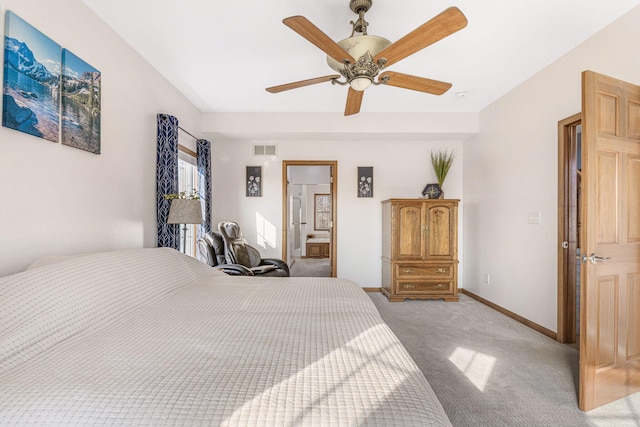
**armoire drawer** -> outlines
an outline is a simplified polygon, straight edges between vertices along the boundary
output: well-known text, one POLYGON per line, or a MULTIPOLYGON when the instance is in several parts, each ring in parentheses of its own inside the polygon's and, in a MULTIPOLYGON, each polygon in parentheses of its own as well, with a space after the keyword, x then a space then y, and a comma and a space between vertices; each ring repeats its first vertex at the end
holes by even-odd
POLYGON ((437 278, 453 279, 454 266, 453 264, 396 264, 396 278, 403 278, 415 277, 426 278, 437 278))
POLYGON ((396 293, 400 295, 407 294, 419 294, 423 293, 434 294, 452 294, 454 291, 454 281, 422 281, 400 280, 397 283, 396 293))

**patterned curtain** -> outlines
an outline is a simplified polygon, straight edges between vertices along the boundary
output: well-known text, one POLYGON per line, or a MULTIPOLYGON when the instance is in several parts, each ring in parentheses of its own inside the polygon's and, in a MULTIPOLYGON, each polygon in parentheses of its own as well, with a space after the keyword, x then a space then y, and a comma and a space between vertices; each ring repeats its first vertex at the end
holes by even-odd
POLYGON ((169 212, 170 202, 163 197, 166 194, 178 193, 178 118, 164 114, 157 114, 157 157, 156 180, 157 184, 156 191, 157 215, 157 247, 171 247, 179 250, 180 240, 180 233, 179 224, 166 224, 169 212))
POLYGON ((204 222, 197 227, 197 237, 199 238, 203 237, 206 233, 211 231, 211 215, 212 211, 211 200, 212 196, 211 167, 210 163, 211 155, 211 144, 208 140, 198 139, 196 147, 197 157, 198 183, 198 187, 200 190, 200 195, 204 208, 204 222))

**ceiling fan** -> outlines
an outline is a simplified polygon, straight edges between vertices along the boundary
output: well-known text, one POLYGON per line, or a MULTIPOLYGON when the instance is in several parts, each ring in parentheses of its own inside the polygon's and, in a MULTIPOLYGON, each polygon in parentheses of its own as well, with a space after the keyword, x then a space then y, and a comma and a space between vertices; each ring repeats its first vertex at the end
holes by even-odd
POLYGON ((355 21, 350 21, 353 27, 351 36, 336 43, 304 16, 294 16, 284 19, 283 23, 326 53, 329 66, 340 74, 329 75, 267 88, 267 92, 274 93, 330 81, 334 84, 349 86, 344 116, 356 114, 360 111, 364 90, 370 86, 383 84, 438 95, 445 93, 452 85, 448 83, 386 70, 380 75, 381 70, 458 31, 467 25, 467 19, 457 7, 450 7, 394 43, 382 37, 367 34, 368 23, 363 17, 370 8, 373 0, 349 0, 349 7, 360 17, 355 21), (344 81, 338 80, 344 76, 344 81))

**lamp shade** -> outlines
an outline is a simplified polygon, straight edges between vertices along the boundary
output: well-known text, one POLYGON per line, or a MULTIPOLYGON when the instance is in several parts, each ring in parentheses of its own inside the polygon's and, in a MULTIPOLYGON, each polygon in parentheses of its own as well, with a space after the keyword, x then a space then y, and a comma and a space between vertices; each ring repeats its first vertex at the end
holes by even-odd
POLYGON ((201 201, 197 199, 172 199, 167 222, 169 224, 199 224, 203 222, 201 201))

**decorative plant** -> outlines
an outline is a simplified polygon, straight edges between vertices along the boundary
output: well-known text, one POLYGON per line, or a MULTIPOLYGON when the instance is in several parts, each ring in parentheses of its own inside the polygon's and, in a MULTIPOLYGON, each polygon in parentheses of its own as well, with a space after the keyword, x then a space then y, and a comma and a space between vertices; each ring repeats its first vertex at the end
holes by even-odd
POLYGON ((181 193, 176 193, 168 194, 164 195, 165 200, 182 199, 195 200, 199 200, 200 198, 199 194, 197 193, 195 189, 189 193, 188 195, 186 191, 179 192, 181 193))
POLYGON ((455 153, 452 149, 450 153, 448 150, 441 150, 437 152, 431 152, 431 160, 435 173, 438 184, 442 188, 443 183, 447 175, 455 157, 455 153))

